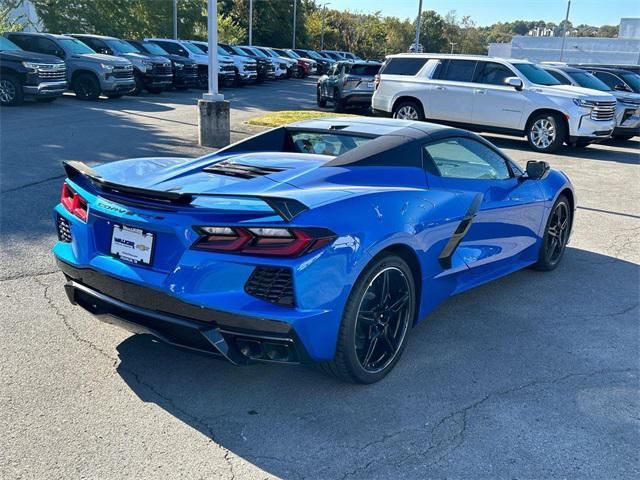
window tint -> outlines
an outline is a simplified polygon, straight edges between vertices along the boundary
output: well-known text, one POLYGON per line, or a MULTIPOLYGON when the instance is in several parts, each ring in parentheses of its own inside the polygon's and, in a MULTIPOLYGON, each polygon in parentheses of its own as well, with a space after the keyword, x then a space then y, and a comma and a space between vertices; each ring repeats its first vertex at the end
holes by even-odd
POLYGON ((623 83, 615 75, 605 72, 593 71, 594 75, 612 89, 617 85, 623 83))
POLYGON ((451 81, 472 82, 477 61, 473 60, 446 60, 446 66, 444 63, 437 78, 451 81))
POLYGON ((525 64, 512 64, 518 70, 531 82, 535 84, 550 86, 553 85, 560 85, 560 82, 557 80, 546 71, 537 65, 524 63, 525 64))
POLYGON ((298 131, 291 131, 290 135, 293 151, 300 153, 307 153, 337 156, 362 145, 371 139, 368 137, 362 137, 353 135, 321 133, 298 131))
POLYGON ((419 70, 424 66, 428 59, 424 58, 390 58, 380 71, 381 74, 402 75, 412 76, 418 73, 419 70))
POLYGON ((52 54, 59 50, 54 42, 47 38, 41 38, 36 38, 36 51, 46 54, 52 54))
POLYGON ((25 50, 29 51, 33 51, 33 45, 30 37, 25 35, 10 35, 9 38, 20 47, 25 50))
POLYGON ((593 89, 601 91, 611 91, 610 87, 603 82, 599 79, 590 73, 585 71, 570 71, 569 76, 581 87, 593 89))
POLYGON ((171 54, 174 54, 184 56, 188 56, 186 50, 179 45, 171 42, 156 41, 152 42, 160 45, 164 49, 171 54))
POLYGON ((474 179, 507 179, 511 176, 505 159, 490 148, 474 140, 460 137, 448 139, 430 144, 424 147, 435 165, 440 176, 447 178, 474 179))
POLYGON ((479 62, 477 70, 479 72, 476 77, 476 82, 479 83, 495 85, 505 85, 505 79, 516 75, 507 67, 499 63, 491 62, 479 62))
POLYGON ((377 65, 356 65, 351 66, 349 73, 350 75, 361 76, 375 76, 378 72, 381 66, 377 65))
POLYGON ((571 85, 571 83, 565 76, 558 72, 551 70, 546 70, 545 68, 545 71, 555 78, 557 80, 562 84, 567 85, 571 85))

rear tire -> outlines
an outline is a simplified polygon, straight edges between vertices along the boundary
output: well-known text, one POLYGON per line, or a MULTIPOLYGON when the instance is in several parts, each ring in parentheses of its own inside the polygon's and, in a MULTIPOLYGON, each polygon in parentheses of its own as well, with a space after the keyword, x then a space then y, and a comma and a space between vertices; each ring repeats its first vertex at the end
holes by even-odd
POLYGON ((393 369, 400 357, 406 345, 416 312, 416 289, 411 269, 403 259, 393 254, 387 254, 375 259, 364 270, 352 288, 343 313, 334 360, 320 364, 320 368, 326 373, 347 382, 368 384, 379 381, 393 369))
POLYGON ((417 101, 408 100, 399 103, 393 107, 392 116, 397 119, 402 119, 420 121, 425 121, 425 116, 422 107, 417 101))
POLYGON ((94 101, 99 98, 101 91, 99 82, 94 75, 87 73, 80 73, 73 81, 72 87, 78 99, 85 101, 94 101))
POLYGON ((0 78, 0 105, 7 106, 16 106, 21 105, 24 101, 24 97, 21 83, 16 76, 8 74, 3 74, 0 78))
POLYGON ((333 93, 333 111, 337 113, 343 112, 345 107, 344 102, 338 89, 335 89, 333 93))
POLYGON ((538 261, 534 266, 537 269, 543 271, 549 271, 553 270, 558 266, 564 255, 568 241, 572 226, 573 214, 568 199, 562 194, 555 203, 548 218, 541 244, 538 261))
POLYGON ((317 91, 317 105, 320 107, 326 107, 327 101, 322 95, 322 90, 320 86, 318 84, 317 91))
POLYGON ((567 137, 567 127, 563 118, 556 114, 548 113, 540 113, 531 118, 528 124, 526 132, 529 145, 534 151, 545 153, 552 153, 558 150, 563 144, 567 137))
POLYGON ((134 75, 135 81, 135 88, 130 94, 130 95, 135 96, 137 96, 141 94, 145 88, 144 83, 141 77, 141 75, 136 72, 134 75))

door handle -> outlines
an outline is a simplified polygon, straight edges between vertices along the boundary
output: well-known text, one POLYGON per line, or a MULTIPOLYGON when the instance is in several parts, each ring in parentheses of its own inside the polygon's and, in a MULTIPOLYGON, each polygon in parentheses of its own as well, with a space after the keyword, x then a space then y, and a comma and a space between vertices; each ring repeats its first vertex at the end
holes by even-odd
POLYGON ((445 87, 443 86, 436 86, 435 88, 438 90, 445 90, 445 87))
POLYGON ((481 94, 486 94, 487 90, 485 89, 475 88, 474 91, 474 93, 481 94))

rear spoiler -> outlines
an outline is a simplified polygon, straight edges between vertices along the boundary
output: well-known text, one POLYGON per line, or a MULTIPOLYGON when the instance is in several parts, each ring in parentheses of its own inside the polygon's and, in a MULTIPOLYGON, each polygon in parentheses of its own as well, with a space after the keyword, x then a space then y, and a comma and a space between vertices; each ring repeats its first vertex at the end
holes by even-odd
POLYGON ((63 165, 68 178, 72 180, 80 176, 86 178, 96 186, 107 192, 122 193, 129 195, 141 200, 157 201, 177 206, 186 206, 191 204, 195 198, 204 196, 217 197, 259 199, 265 203, 284 220, 288 222, 309 208, 300 201, 284 197, 227 193, 191 193, 154 190, 119 184, 104 179, 100 174, 84 163, 79 161, 63 161, 63 165))

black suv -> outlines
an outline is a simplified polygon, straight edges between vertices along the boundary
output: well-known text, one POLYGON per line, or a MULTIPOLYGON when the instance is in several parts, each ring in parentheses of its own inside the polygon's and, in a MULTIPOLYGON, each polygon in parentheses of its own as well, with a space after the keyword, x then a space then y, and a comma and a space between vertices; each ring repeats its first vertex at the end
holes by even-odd
POLYGON ((0 36, 0 105, 18 105, 22 103, 25 97, 32 97, 41 102, 50 102, 61 96, 67 88, 65 62, 54 56, 28 52, 23 50, 5 37, 0 36))
POLYGON ((575 66, 591 73, 606 84, 613 90, 627 92, 640 93, 640 75, 629 70, 620 68, 596 67, 591 67, 579 65, 575 65, 575 66))
POLYGON ((126 40, 139 51, 151 55, 165 57, 171 61, 173 72, 173 87, 182 90, 199 86, 198 75, 198 67, 195 61, 185 57, 178 55, 171 54, 157 44, 152 42, 141 40, 126 40))

